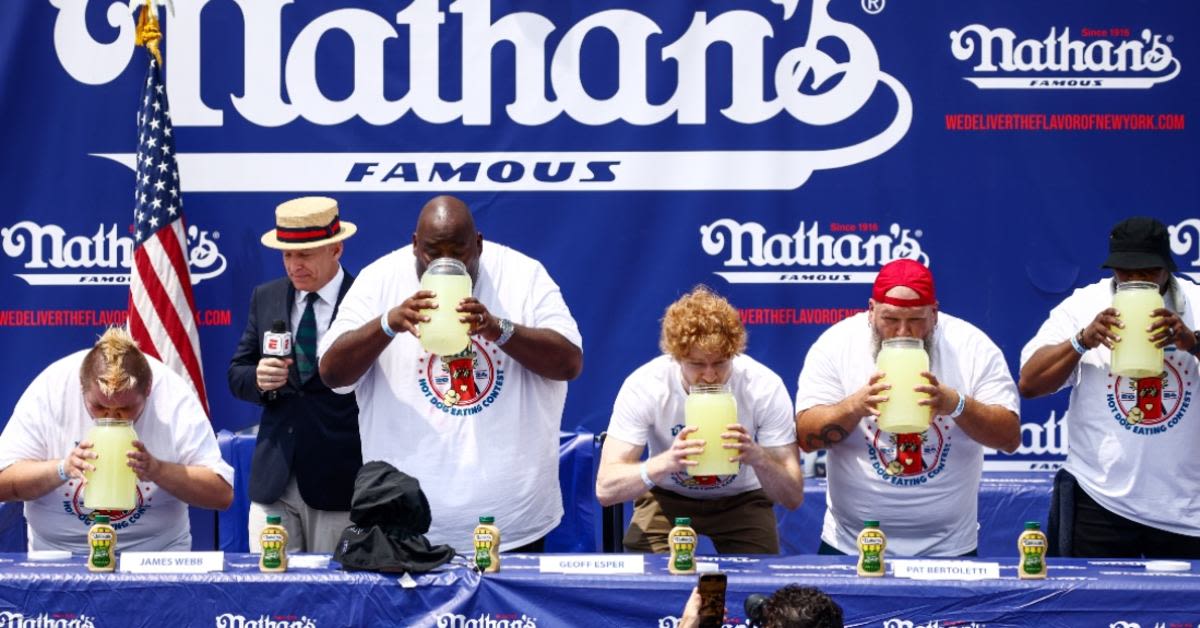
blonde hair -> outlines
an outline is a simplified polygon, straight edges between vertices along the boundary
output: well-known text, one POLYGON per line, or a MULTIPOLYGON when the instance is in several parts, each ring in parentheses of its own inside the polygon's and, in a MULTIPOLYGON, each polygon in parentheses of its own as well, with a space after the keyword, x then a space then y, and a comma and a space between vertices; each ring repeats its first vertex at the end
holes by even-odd
POLYGON ((148 394, 151 382, 151 372, 149 363, 131 335, 124 328, 110 327, 98 340, 91 350, 85 355, 80 371, 81 386, 86 391, 92 383, 96 384, 100 392, 106 396, 135 389, 148 394))
POLYGON ((663 318, 660 345, 661 350, 677 359, 685 358, 694 347, 729 358, 744 351, 746 346, 746 332, 738 312, 729 302, 703 285, 698 285, 690 292, 684 295, 668 307, 663 318))

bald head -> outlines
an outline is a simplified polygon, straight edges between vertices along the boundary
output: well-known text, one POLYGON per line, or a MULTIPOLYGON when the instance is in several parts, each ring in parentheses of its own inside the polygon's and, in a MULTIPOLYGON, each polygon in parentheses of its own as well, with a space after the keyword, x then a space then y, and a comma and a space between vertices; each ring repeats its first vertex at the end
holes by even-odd
POLYGON ((422 275, 430 262, 435 259, 445 257, 457 259, 465 264, 474 283, 478 277, 478 260, 482 245, 482 235, 477 231, 471 211, 463 201, 453 196, 443 195, 429 200, 421 210, 413 237, 413 246, 418 276, 422 275))

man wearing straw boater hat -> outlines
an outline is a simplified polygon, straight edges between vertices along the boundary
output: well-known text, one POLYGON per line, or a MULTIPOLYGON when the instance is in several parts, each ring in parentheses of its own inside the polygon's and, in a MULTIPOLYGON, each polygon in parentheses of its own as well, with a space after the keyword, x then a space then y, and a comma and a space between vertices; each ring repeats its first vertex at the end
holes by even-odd
POLYGON ((337 395, 322 381, 317 369, 316 345, 328 328, 354 279, 339 263, 345 240, 356 232, 356 225, 340 220, 336 200, 323 197, 302 197, 282 203, 276 209, 276 227, 260 238, 265 247, 281 250, 287 276, 257 286, 252 295, 248 321, 228 370, 229 387, 236 397, 263 406, 249 485, 250 506, 249 531, 251 551, 260 552, 259 535, 269 514, 280 515, 289 533, 288 551, 332 553, 342 531, 349 523, 349 511, 355 476, 361 465, 361 447, 358 426, 358 409, 353 395, 337 395), (264 336, 278 323, 293 336, 293 353, 289 358, 262 355, 264 336))

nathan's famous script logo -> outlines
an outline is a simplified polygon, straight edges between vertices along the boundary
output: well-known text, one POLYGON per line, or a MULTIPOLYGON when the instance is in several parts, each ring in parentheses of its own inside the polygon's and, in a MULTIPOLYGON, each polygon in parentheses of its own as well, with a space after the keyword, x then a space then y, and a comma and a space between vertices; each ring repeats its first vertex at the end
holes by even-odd
POLYGON ((1157 376, 1137 378, 1109 375, 1109 385, 1106 400, 1110 414, 1124 429, 1138 435, 1151 436, 1164 433, 1174 427, 1183 419, 1190 404, 1195 382, 1186 380, 1185 376, 1195 378, 1194 366, 1184 365, 1185 361, 1192 363, 1192 358, 1180 351, 1170 351, 1165 354, 1163 374, 1157 376))
MULTIPOLYGON (((7 257, 22 260, 24 272, 13 273, 32 286, 128 285, 133 254, 134 240, 130 235, 120 235, 116 224, 100 225, 93 235, 69 235, 62 226, 51 224, 43 226, 27 219, 0 230, 0 246, 7 257)), ((226 267, 226 258, 217 248, 218 232, 203 231, 193 224, 187 227, 190 272, 193 284, 221 275, 226 267)))
POLYGON ((881 229, 877 223, 858 223, 852 232, 823 233, 820 223, 800 221, 794 232, 769 234, 765 226, 755 222, 742 222, 729 218, 722 218, 699 228, 702 251, 711 256, 724 256, 722 266, 726 269, 714 273, 731 283, 870 283, 874 281, 878 268, 896 259, 914 259, 928 266, 931 261, 920 245, 921 229, 908 229, 896 223, 881 229))
POLYGON ((936 417, 926 432, 907 434, 896 434, 880 430, 874 419, 868 422, 869 436, 865 438, 871 464, 878 477, 898 486, 917 486, 934 478, 944 470, 951 450, 950 431, 946 417, 936 417))
POLYGON ((241 614, 225 613, 215 618, 216 628, 317 628, 317 620, 304 616, 282 615, 260 615, 251 619, 241 614))
POLYGON ((1168 230, 1173 253, 1180 258, 1181 266, 1180 270, 1195 281, 1200 282, 1200 218, 1187 218, 1173 225, 1168 225, 1168 230))
POLYGON ((1135 37, 1128 29, 1093 31, 1085 28, 1078 31, 1084 38, 1073 37, 1070 28, 1051 28, 1046 37, 1020 39, 1011 29, 972 24, 950 33, 950 48, 955 59, 974 63, 973 74, 964 78, 981 89, 1145 89, 1174 78, 1179 74, 1181 65, 1168 44, 1174 39, 1143 28, 1135 37))
POLYGON ((882 628, 986 628, 987 625, 983 623, 960 621, 948 621, 934 620, 923 623, 919 623, 906 619, 893 618, 883 621, 882 628))
POLYGON ((84 614, 64 613, 42 613, 35 615, 27 616, 23 613, 11 611, 0 611, 0 628, 95 628, 95 618, 84 614))
POLYGON ((482 613, 474 617, 469 617, 459 614, 441 614, 436 616, 436 628, 537 628, 537 618, 513 612, 496 614, 482 613))
MULTIPOLYGON (((657 146, 655 150, 613 150, 603 146, 582 146, 570 152, 522 152, 520 148, 452 153, 181 153, 180 168, 207 173, 203 178, 183 178, 186 191, 543 190, 595 190, 796 189, 817 170, 847 167, 876 158, 898 144, 911 126, 913 107, 907 88, 883 70, 874 43, 859 27, 830 17, 829 0, 812 0, 808 15, 796 15, 797 0, 744 0, 742 10, 714 6, 663 26, 645 12, 666 10, 643 1, 591 13, 556 11, 550 17, 527 9, 494 15, 492 0, 439 1, 413 0, 400 9, 337 9, 316 15, 307 23, 282 27, 286 2, 234 2, 246 28, 240 49, 254 68, 227 95, 201 82, 202 46, 230 47, 222 34, 202 30, 203 2, 183 2, 166 18, 172 62, 166 65, 174 128, 225 125, 226 101, 249 124, 272 129, 300 120, 317 125, 336 125, 355 120, 382 127, 409 116, 432 125, 490 126, 499 111, 514 125, 533 127, 569 121, 581 126, 632 125, 700 126, 719 116, 738 125, 760 125, 784 114, 805 127, 826 127, 848 121, 876 97, 888 117, 846 125, 843 145, 802 151, 791 145, 765 150, 736 150, 736 133, 726 147, 657 146), (318 67, 341 67, 355 76, 350 93, 331 96, 320 84, 318 67), (595 85, 590 68, 612 66, 612 87, 595 85), (736 60, 729 69, 708 70, 714 54, 736 60), (390 40, 409 41, 409 54, 386 54, 390 40), (350 43, 348 49, 320 45, 331 34, 350 43), (506 97, 512 102, 494 103, 494 88, 503 84, 506 97)), ((55 48, 61 66, 79 82, 98 86, 119 77, 131 61, 135 26, 126 3, 103 0, 49 0, 59 11, 54 22, 55 48), (88 23, 96 4, 107 4, 115 33, 88 23)), ((133 154, 101 154, 133 169, 133 154)))
POLYGON ((501 393, 505 380, 504 359, 494 344, 487 342, 487 348, 478 340, 473 338, 471 344, 463 352, 450 356, 439 356, 425 352, 419 361, 417 384, 429 403, 445 413, 457 416, 470 416, 478 413, 495 402, 501 393))

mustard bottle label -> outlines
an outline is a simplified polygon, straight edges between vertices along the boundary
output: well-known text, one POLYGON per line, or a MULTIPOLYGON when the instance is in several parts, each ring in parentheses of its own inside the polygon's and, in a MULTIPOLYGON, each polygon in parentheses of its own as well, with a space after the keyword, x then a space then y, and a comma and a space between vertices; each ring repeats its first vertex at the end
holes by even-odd
POLYGON ((271 532, 264 532, 260 537, 262 549, 262 558, 261 563, 263 568, 270 569, 277 569, 283 566, 283 556, 284 538, 283 534, 271 532))
POLYGON ((862 571, 870 573, 881 573, 882 566, 883 539, 876 535, 870 534, 864 535, 860 542, 860 551, 861 553, 860 564, 862 571))
POLYGON ((1045 567, 1044 562, 1044 556, 1046 549, 1046 544, 1044 540, 1040 538, 1032 537, 1021 540, 1022 557, 1021 568, 1024 573, 1030 575, 1038 575, 1042 573, 1045 567))
POLYGON ((680 571, 692 571, 695 567, 695 559, 694 552, 696 544, 696 539, 695 535, 686 533, 675 534, 671 539, 671 543, 673 551, 672 563, 675 570, 680 571))
POLYGON ((474 535, 475 557, 475 564, 481 570, 485 570, 492 566, 492 561, 491 550, 494 544, 495 539, 492 533, 484 531, 477 531, 474 535))
POLYGON ((113 560, 112 549, 114 533, 106 531, 95 531, 91 533, 91 553, 89 560, 92 567, 98 569, 107 568, 112 565, 113 560))

